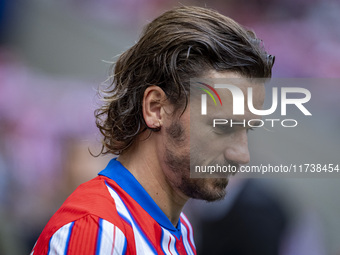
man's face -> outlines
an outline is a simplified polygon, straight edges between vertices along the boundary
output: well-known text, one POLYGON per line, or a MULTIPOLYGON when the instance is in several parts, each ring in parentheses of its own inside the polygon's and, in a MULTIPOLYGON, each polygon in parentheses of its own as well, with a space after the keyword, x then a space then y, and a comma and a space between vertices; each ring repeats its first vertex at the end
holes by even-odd
POLYGON ((210 201, 221 199, 227 194, 225 189, 228 183, 228 176, 225 175, 220 178, 190 178, 190 168, 195 170, 195 166, 209 166, 213 165, 227 166, 229 165, 238 167, 239 164, 245 164, 249 162, 248 140, 247 135, 249 127, 241 125, 234 125, 231 127, 228 125, 217 125, 213 128, 213 119, 226 119, 229 121, 238 122, 247 121, 251 119, 259 119, 259 117, 250 112, 247 106, 247 88, 252 86, 253 92, 253 104, 256 109, 261 109, 264 101, 265 92, 263 84, 251 83, 237 74, 232 72, 217 72, 213 71, 203 78, 216 79, 226 78, 237 81, 235 85, 240 88, 245 96, 245 115, 233 115, 233 103, 232 94, 226 89, 216 89, 222 100, 224 106, 217 109, 211 99, 207 105, 208 111, 207 115, 201 115, 201 103, 200 98, 191 99, 190 105, 180 118, 172 118, 166 127, 166 136, 164 144, 164 160, 165 164, 164 171, 169 183, 178 191, 190 198, 195 198, 210 201))

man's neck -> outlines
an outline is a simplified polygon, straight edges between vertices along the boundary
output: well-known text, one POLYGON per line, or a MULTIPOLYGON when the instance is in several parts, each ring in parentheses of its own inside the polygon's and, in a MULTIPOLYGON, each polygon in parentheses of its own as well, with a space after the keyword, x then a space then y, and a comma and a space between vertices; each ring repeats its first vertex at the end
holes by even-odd
POLYGON ((158 159, 155 155, 157 155, 157 148, 143 144, 143 147, 137 144, 117 158, 120 161, 124 167, 128 169, 137 180, 165 214, 176 228, 183 207, 188 199, 182 195, 180 195, 178 191, 174 190, 168 182, 165 176, 158 159))

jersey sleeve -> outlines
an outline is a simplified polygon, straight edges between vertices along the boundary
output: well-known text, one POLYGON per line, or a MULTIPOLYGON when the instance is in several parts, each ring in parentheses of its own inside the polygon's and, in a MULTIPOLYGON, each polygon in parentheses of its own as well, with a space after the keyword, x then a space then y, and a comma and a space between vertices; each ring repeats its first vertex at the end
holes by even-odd
POLYGON ((121 255, 126 254, 127 240, 124 234, 117 226, 101 218, 92 215, 88 215, 82 218, 64 225, 60 228, 49 238, 40 237, 37 242, 31 254, 62 255, 77 255, 81 254, 88 255, 93 255, 112 254, 121 255), (45 244, 40 240, 39 239, 45 240, 45 244))

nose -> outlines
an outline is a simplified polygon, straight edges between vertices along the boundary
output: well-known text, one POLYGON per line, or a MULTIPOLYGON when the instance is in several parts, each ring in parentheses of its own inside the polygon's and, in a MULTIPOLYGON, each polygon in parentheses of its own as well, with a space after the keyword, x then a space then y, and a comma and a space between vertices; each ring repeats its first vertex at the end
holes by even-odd
POLYGON ((248 139, 246 130, 239 130, 239 131, 235 133, 233 137, 228 143, 226 146, 224 153, 225 159, 229 162, 231 162, 239 164, 245 164, 249 163, 250 159, 249 151, 248 146, 248 139))

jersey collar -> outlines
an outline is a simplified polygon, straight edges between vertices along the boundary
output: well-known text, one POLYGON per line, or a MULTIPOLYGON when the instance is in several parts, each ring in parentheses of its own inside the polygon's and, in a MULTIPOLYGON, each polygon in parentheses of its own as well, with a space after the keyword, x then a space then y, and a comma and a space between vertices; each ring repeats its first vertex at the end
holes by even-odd
POLYGON ((99 173, 99 175, 106 176, 114 181, 126 192, 152 217, 163 227, 169 230, 173 234, 180 239, 181 228, 181 224, 180 220, 175 228, 168 218, 142 186, 132 174, 115 158, 110 161, 106 168, 99 173))

